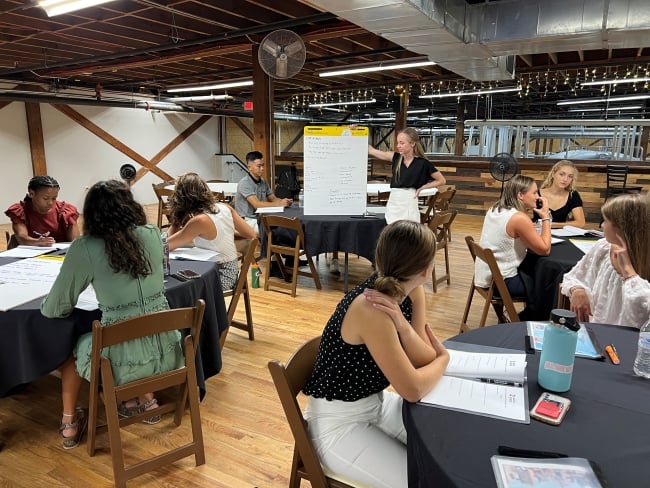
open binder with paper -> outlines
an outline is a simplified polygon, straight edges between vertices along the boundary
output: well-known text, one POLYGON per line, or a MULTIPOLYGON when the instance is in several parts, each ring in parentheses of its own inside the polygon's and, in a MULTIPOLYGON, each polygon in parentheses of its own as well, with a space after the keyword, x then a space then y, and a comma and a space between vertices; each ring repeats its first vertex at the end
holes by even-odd
POLYGON ((445 373, 433 390, 423 397, 420 403, 450 409, 523 423, 530 423, 527 392, 525 385, 526 377, 526 355, 522 352, 484 346, 479 346, 454 342, 447 345, 450 356, 450 361, 445 373))

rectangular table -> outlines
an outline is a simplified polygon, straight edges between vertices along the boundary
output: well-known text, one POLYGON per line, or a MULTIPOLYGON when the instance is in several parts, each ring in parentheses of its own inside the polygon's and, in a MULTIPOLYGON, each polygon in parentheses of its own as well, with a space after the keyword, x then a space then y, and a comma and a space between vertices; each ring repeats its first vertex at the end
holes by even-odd
MULTIPOLYGON (((71 354, 78 337, 82 334, 91 331, 92 321, 101 317, 100 310, 88 311, 75 309, 69 317, 53 319, 46 318, 40 312, 42 297, 0 314, 0 333, 3 339, 0 344, 0 397, 10 394, 13 389, 36 379, 59 367, 71 354)), ((206 392, 205 381, 219 372, 222 366, 219 339, 220 334, 228 325, 225 303, 215 262, 171 261, 172 272, 189 268, 201 274, 201 278, 182 282, 171 276, 167 277, 165 285, 168 302, 172 308, 192 306, 197 298, 205 299, 206 305, 196 359, 197 375, 202 397, 206 392)), ((12 262, 12 258, 0 258, 0 265, 12 262)))

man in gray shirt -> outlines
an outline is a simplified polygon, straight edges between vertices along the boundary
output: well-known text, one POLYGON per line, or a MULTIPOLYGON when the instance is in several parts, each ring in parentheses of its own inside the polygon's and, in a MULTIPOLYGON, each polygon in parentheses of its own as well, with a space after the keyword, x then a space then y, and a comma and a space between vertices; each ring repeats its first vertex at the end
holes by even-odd
POLYGON ((237 213, 259 234, 258 223, 255 212, 258 208, 265 207, 284 207, 292 205, 292 200, 287 198, 281 199, 275 196, 269 184, 262 178, 264 171, 264 166, 263 155, 258 151, 251 151, 246 156, 246 160, 249 172, 249 175, 244 176, 238 183, 234 207, 237 213))

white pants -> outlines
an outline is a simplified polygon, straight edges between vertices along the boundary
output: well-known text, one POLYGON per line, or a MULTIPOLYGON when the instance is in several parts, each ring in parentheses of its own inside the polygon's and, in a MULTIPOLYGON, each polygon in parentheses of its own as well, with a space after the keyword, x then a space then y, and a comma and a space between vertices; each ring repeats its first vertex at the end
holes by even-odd
POLYGON ((398 220, 410 220, 419 223, 421 222, 420 213, 418 205, 418 200, 415 196, 415 190, 411 188, 391 188, 390 195, 387 204, 385 217, 388 224, 398 220))
POLYGON ((324 468, 358 485, 376 488, 405 488, 407 483, 406 434, 402 419, 402 398, 394 392, 386 391, 354 402, 332 401, 308 397, 305 415, 312 440, 324 468))

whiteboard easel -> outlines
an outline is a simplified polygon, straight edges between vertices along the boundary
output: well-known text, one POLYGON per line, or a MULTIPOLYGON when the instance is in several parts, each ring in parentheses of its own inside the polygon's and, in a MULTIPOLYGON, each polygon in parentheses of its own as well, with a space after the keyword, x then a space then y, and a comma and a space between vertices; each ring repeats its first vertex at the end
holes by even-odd
POLYGON ((367 189, 368 127, 359 127, 354 129, 344 126, 306 126, 304 130, 304 215, 362 215, 366 212, 367 189))

